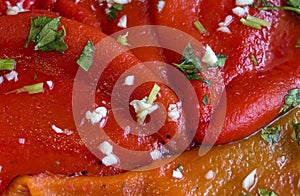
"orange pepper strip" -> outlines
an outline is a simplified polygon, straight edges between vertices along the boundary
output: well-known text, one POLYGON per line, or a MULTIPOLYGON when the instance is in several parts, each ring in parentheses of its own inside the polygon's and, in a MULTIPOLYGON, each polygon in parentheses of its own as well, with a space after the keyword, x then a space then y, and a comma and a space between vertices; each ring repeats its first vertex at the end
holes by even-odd
POLYGON ((256 194, 259 188, 263 188, 274 191, 277 195, 296 195, 300 194, 299 184, 300 176, 299 172, 300 166, 300 157, 298 156, 300 149, 296 142, 291 137, 293 130, 289 124, 290 120, 300 119, 300 108, 275 123, 274 126, 281 125, 283 128, 278 144, 269 144, 262 139, 259 133, 246 140, 220 146, 216 146, 206 155, 202 157, 198 156, 198 147, 184 153, 174 161, 157 169, 141 172, 133 171, 118 175, 109 177, 93 177, 87 176, 71 177, 67 177, 60 175, 42 174, 33 176, 23 176, 15 179, 4 193, 4 195, 24 195, 29 194, 33 195, 58 194, 63 193, 72 195, 87 194, 92 195, 107 194, 111 195, 156 194, 179 195, 200 195, 207 194, 236 195, 249 193, 256 194), (252 185, 248 191, 243 188, 243 180, 256 168, 256 174, 252 185), (180 163, 183 167, 183 179, 178 179, 172 177, 172 172, 180 163))

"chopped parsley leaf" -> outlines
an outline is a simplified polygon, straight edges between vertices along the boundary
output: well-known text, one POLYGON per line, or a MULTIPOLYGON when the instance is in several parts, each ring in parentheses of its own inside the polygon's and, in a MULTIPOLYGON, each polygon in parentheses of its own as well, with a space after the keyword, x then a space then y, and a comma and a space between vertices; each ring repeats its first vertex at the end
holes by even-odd
POLYGON ((295 132, 295 136, 294 140, 298 143, 299 146, 300 144, 300 123, 296 123, 292 121, 291 124, 293 127, 295 132))
POLYGON ((275 192, 271 191, 270 191, 266 189, 259 188, 258 191, 260 196, 277 196, 277 194, 275 192))
POLYGON ((205 94, 204 98, 203 96, 202 102, 204 105, 208 105, 210 103, 209 99, 208 94, 205 94))
POLYGON ((204 67, 202 67, 200 60, 196 57, 194 53, 194 49, 190 43, 188 43, 182 54, 182 59, 180 64, 175 64, 174 62, 174 65, 178 67, 178 68, 181 72, 185 73, 188 80, 199 80, 205 82, 205 80, 200 76, 199 75, 204 69, 204 67))
POLYGON ((271 143, 278 143, 280 134, 282 129, 283 128, 279 125, 276 127, 267 127, 263 129, 262 128, 261 136, 266 142, 271 143))
POLYGON ((77 63, 83 70, 88 71, 90 68, 93 62, 94 52, 94 46, 91 40, 88 40, 87 43, 84 48, 78 59, 77 58, 77 63))
POLYGON ((55 51, 62 53, 68 48, 66 43, 64 42, 64 38, 66 35, 66 31, 63 25, 61 30, 58 30, 58 29, 60 25, 60 17, 55 18, 53 19, 46 16, 38 16, 40 17, 32 18, 31 21, 31 25, 29 35, 27 40, 25 44, 25 48, 27 48, 31 40, 32 41, 36 43, 36 44, 34 49, 44 51, 44 52, 55 51))
POLYGON ((17 62, 13 59, 0 59, 0 71, 7 70, 11 71, 15 69, 16 63, 17 62))
POLYGON ((259 65, 258 64, 257 60, 254 54, 250 54, 250 58, 255 66, 259 65))
POLYGON ((214 66, 218 67, 223 68, 228 57, 224 54, 216 54, 216 55, 218 59, 218 61, 212 66, 214 66))
POLYGON ((182 173, 183 173, 183 165, 179 164, 176 169, 182 173))
POLYGON ((285 96, 284 100, 285 104, 280 111, 280 113, 286 113, 288 111, 292 108, 298 106, 300 103, 300 89, 296 88, 291 90, 287 93, 289 94, 285 96))
POLYGON ((108 19, 109 21, 113 21, 118 15, 118 11, 120 11, 124 9, 124 5, 119 3, 114 3, 110 9, 109 7, 109 10, 107 14, 108 19))

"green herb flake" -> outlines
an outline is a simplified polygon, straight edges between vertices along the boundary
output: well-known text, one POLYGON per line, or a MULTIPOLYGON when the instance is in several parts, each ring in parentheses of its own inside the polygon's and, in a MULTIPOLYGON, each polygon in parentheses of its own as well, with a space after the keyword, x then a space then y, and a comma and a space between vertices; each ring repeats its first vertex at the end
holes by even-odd
POLYGON ((265 27, 269 27, 271 25, 269 21, 264 20, 250 15, 247 15, 246 21, 247 20, 253 22, 265 27))
POLYGON ((250 54, 250 58, 254 65, 255 66, 259 65, 258 64, 257 60, 254 54, 250 54))
POLYGON ((33 94, 42 93, 44 92, 43 83, 36 83, 38 84, 28 85, 18 89, 15 91, 13 91, 17 93, 17 94, 19 93, 28 92, 28 94, 33 94))
POLYGON ((120 11, 124 9, 124 5, 119 3, 114 3, 110 9, 109 7, 109 10, 107 14, 108 19, 109 21, 113 21, 118 15, 118 11, 120 11))
POLYGON ((266 189, 259 188, 258 190, 259 194, 259 196, 277 196, 277 194, 275 192, 271 191, 270 191, 266 189))
POLYGON ((130 46, 130 45, 127 40, 128 32, 126 34, 122 35, 121 35, 117 38, 117 42, 119 42, 121 44, 125 46, 130 46))
POLYGON ((52 19, 46 16, 41 16, 39 17, 33 18, 31 19, 31 23, 30 32, 27 40, 25 44, 25 48, 27 48, 31 40, 32 41, 36 42, 36 40, 39 34, 46 24, 48 24, 52 19))
POLYGON ((125 188, 126 184, 126 181, 122 183, 122 189, 125 188))
POLYGON ((298 0, 287 0, 286 2, 286 6, 280 6, 264 5, 262 4, 263 7, 260 7, 259 10, 286 10, 294 12, 299 15, 300 15, 300 1, 298 0))
POLYGON ((208 105, 210 103, 209 99, 208 94, 205 94, 204 98, 203 96, 202 102, 204 105, 208 105))
POLYGON ((54 165, 56 166, 60 165, 60 161, 55 161, 54 165))
POLYGON ((300 103, 300 89, 296 88, 291 90, 290 90, 287 95, 286 95, 284 99, 285 105, 281 108, 280 113, 285 113, 290 110, 290 109, 299 105, 300 103))
POLYGON ((279 125, 276 127, 267 127, 263 129, 262 128, 261 135, 261 136, 266 142, 271 143, 278 143, 280 134, 282 129, 283 128, 279 125))
POLYGON ((58 29, 60 25, 60 17, 55 18, 53 19, 46 16, 39 16, 41 17, 32 18, 31 21, 31 25, 29 35, 27 40, 25 44, 25 48, 27 48, 30 41, 32 41, 36 43, 34 50, 40 50, 45 52, 56 51, 62 53, 68 48, 66 43, 64 42, 64 38, 66 35, 66 31, 63 25, 61 30, 58 30, 58 29))
POLYGON ((199 76, 199 75, 204 69, 204 67, 202 67, 200 60, 196 57, 194 53, 194 49, 190 43, 188 43, 184 50, 182 55, 182 59, 180 64, 172 64, 175 65, 181 72, 185 73, 188 80, 199 80, 203 82, 206 80, 199 76))
POLYGON ((176 169, 177 170, 181 172, 182 174, 183 172, 183 165, 181 164, 179 164, 176 169))
POLYGON ((156 99, 157 95, 159 92, 161 88, 155 83, 151 91, 147 100, 147 103, 150 104, 154 103, 154 102, 156 99))
POLYGON ((198 20, 194 22, 194 25, 199 32, 205 34, 207 33, 207 31, 200 21, 198 20))
POLYGON ((11 71, 15 69, 16 63, 17 62, 13 59, 0 59, 0 71, 7 70, 11 71))
POLYGON ((240 19, 240 20, 243 25, 253 28, 260 30, 261 29, 261 25, 255 22, 250 21, 243 18, 240 19))
POLYGON ((295 47, 298 48, 300 48, 300 38, 299 38, 295 47))
POLYGON ((292 121, 291 120, 291 124, 293 127, 295 132, 295 136, 294 140, 298 143, 299 146, 300 144, 300 123, 296 123, 292 121))
POLYGON ((78 59, 77 58, 77 63, 83 70, 88 71, 90 68, 93 62, 94 52, 94 46, 91 40, 88 40, 87 43, 84 48, 78 59))
POLYGON ((33 77, 35 81, 36 80, 38 79, 38 78, 36 73, 35 72, 33 77))
POLYGON ((218 67, 223 68, 228 57, 224 54, 218 54, 216 55, 218 59, 218 61, 212 66, 214 67, 218 67))

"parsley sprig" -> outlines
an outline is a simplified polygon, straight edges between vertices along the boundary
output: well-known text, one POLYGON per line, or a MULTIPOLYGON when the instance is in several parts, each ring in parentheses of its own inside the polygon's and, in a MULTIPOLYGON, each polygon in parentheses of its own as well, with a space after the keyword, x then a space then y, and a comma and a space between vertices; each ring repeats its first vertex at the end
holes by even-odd
POLYGON ((109 10, 107 14, 107 16, 109 21, 113 21, 118 15, 118 11, 120 11, 124 9, 124 5, 119 3, 114 3, 109 10))
POLYGON ((280 113, 286 113, 288 111, 292 108, 298 106, 300 103, 300 89, 296 88, 295 89, 291 89, 285 97, 284 100, 285 104, 280 111, 280 113))
POLYGON ((291 120, 291 124, 293 127, 295 132, 295 136, 294 140, 298 143, 299 146, 300 144, 300 123, 296 123, 292 121, 291 120))
POLYGON ((61 53, 62 53, 68 48, 66 42, 65 44, 64 39, 66 35, 66 31, 64 27, 62 25, 61 30, 58 30, 58 29, 60 25, 60 17, 55 18, 53 19, 46 16, 39 16, 41 17, 32 18, 31 21, 31 25, 29 35, 27 40, 25 44, 25 48, 27 48, 30 42, 31 41, 36 42, 34 50, 40 50, 45 52, 52 51, 57 51, 61 53))
POLYGON ((204 79, 200 76, 199 75, 204 69, 204 67, 202 67, 200 60, 196 57, 194 53, 194 49, 190 43, 189 42, 183 52, 182 57, 180 64, 178 64, 174 63, 174 65, 178 67, 178 68, 181 72, 186 73, 186 77, 190 80, 197 80, 204 81, 204 79))
POLYGON ((88 71, 92 65, 94 56, 94 46, 91 40, 88 40, 82 52, 76 62, 83 70, 88 71))
POLYGON ((300 15, 300 1, 298 0, 287 0, 286 2, 286 6, 274 6, 269 3, 269 2, 265 1, 261 1, 262 3, 260 4, 264 7, 260 7, 259 10, 287 10, 292 11, 300 15))
MULTIPOLYGON (((181 61, 179 64, 173 63, 181 72, 185 73, 188 80, 196 80, 201 81, 205 83, 209 86, 212 86, 211 81, 208 80, 201 77, 200 73, 204 71, 206 67, 203 66, 200 61, 198 57, 195 56, 194 49, 190 43, 188 43, 183 52, 181 61)), ((217 53, 218 61, 214 64, 207 67, 217 67, 222 68, 225 64, 226 59, 227 61, 227 56, 223 54, 218 54, 217 53)))
POLYGON ((262 128, 261 136, 266 142, 271 143, 278 143, 280 134, 282 129, 283 128, 279 125, 276 127, 267 127, 263 129, 262 128))

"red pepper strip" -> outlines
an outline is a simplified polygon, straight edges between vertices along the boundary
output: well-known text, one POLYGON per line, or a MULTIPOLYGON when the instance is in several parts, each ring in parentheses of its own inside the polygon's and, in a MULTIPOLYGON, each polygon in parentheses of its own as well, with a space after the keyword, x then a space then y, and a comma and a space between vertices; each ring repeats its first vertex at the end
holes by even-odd
POLYGON ((54 5, 54 11, 59 13, 59 15, 63 16, 70 19, 78 21, 88 25, 92 26, 101 30, 101 26, 100 23, 92 13, 88 10, 81 6, 77 4, 73 1, 63 0, 58 0, 54 5))
MULTIPOLYGON (((300 88, 300 69, 298 60, 295 59, 276 67, 270 71, 256 74, 246 73, 241 77, 237 77, 228 84, 226 88, 227 102, 226 115, 224 124, 220 135, 216 144, 221 144, 241 139, 251 134, 255 131, 263 127, 279 115, 280 110, 284 104, 284 97, 290 89, 296 88, 300 88)), ((203 130, 198 130, 194 140, 201 142, 203 138, 204 132, 203 130)))
MULTIPOLYGON (((143 2, 137 1, 133 1, 127 4, 124 4, 124 10, 118 11, 118 15, 113 21, 109 21, 105 9, 107 9, 106 3, 99 4, 97 1, 89 0, 83 0, 76 4, 71 0, 59 0, 53 4, 54 11, 56 11, 61 15, 84 23, 91 26, 98 27, 97 19, 101 23, 101 27, 103 32, 109 35, 125 29, 117 26, 120 18, 125 15, 127 16, 127 28, 142 25, 147 25, 151 24, 151 20, 149 14, 149 1, 147 0, 143 2)), ((142 62, 147 61, 164 61, 163 55, 161 50, 156 48, 150 47, 144 47, 132 49, 132 51, 142 62)))
MULTIPOLYGON (((157 1, 154 1, 152 7, 155 24, 164 25, 171 27, 177 28, 188 33, 198 39, 201 43, 210 45, 217 54, 224 54, 228 56, 224 69, 224 78, 227 92, 227 111, 223 129, 217 143, 224 143, 244 138, 265 125, 277 116, 280 108, 283 104, 283 97, 291 89, 299 86, 298 82, 300 77, 297 59, 300 53, 295 47, 295 44, 299 38, 300 30, 297 26, 299 22, 297 17, 283 12, 261 12, 254 8, 250 8, 250 14, 265 20, 271 22, 271 27, 258 30, 245 26, 240 23, 239 18, 232 13, 232 10, 235 6, 234 1, 230 2, 222 0, 214 1, 168 1, 160 13, 155 8, 157 1), (218 23, 223 22, 228 15, 233 15, 233 21, 228 27, 232 33, 228 34, 217 31, 218 23), (209 34, 201 34, 195 27, 193 22, 199 20, 207 30, 209 34), (251 54, 255 57, 258 63, 258 66, 250 59, 251 54)), ((206 131, 200 125, 197 134, 195 138, 197 142, 202 142, 206 131)), ((169 62, 178 62, 178 58, 174 58, 173 54, 166 53, 169 62)))
POLYGON ((206 194, 237 195, 244 193, 255 195, 260 187, 273 191, 278 195, 299 195, 300 191, 298 187, 299 177, 300 157, 296 155, 300 153, 300 149, 297 143, 291 137, 294 130, 290 125, 290 120, 300 119, 299 109, 276 122, 273 126, 281 125, 283 129, 277 145, 271 145, 264 141, 259 133, 246 140, 218 146, 214 146, 208 154, 204 156, 199 156, 199 149, 197 148, 185 152, 173 161, 156 169, 141 172, 137 171, 130 171, 119 175, 104 177, 83 176, 73 177, 69 177, 45 173, 33 176, 21 176, 12 181, 12 182, 3 195, 16 194, 24 195, 29 192, 33 195, 41 195, 46 193, 51 194, 60 194, 61 192, 72 195, 83 195, 88 193, 91 195, 104 195, 108 194, 117 195, 136 194, 151 195, 155 193, 163 195, 202 195, 206 194), (260 177, 256 184, 247 191, 245 189, 249 187, 246 179, 253 170, 260 177), (173 176, 173 172, 180 164, 183 168, 182 172, 183 176, 180 180, 173 176))
MULTIPOLYGON (((99 164, 99 159, 92 155, 82 142, 77 132, 72 113, 72 98, 74 77, 80 67, 75 62, 89 38, 96 45, 107 36, 94 28, 62 17, 61 24, 65 27, 67 34, 65 41, 69 47, 63 55, 56 52, 49 52, 33 51, 34 43, 30 43, 28 48, 24 48, 30 27, 30 19, 39 16, 57 17, 54 13, 46 11, 37 11, 33 13, 25 13, 14 16, 6 16, 0 17, 0 30, 5 33, 0 41, 0 47, 4 49, 0 53, 0 58, 14 58, 17 63, 16 70, 19 74, 19 80, 15 82, 4 81, 0 86, 1 98, 0 107, 2 111, 0 115, 0 137, 1 141, 0 150, 0 164, 2 168, 0 175, 2 182, 0 188, 0 193, 11 179, 17 175, 30 173, 35 174, 47 171, 54 173, 69 174, 87 169, 92 175, 114 175, 121 170, 99 164), (16 94, 5 94, 29 84, 44 82, 49 80, 54 83, 54 89, 50 90, 45 84, 45 92, 41 94, 30 95, 26 93, 16 94), (52 125, 73 131, 73 134, 69 136, 57 133, 52 129, 52 125), (19 139, 25 139, 25 144, 20 144, 19 139), (35 74, 38 80, 33 79, 35 74)), ((109 115, 107 125, 104 129, 118 143, 125 141, 124 134, 117 133, 123 130, 118 127, 110 109, 110 95, 112 91, 113 85, 123 72, 140 62, 132 53, 126 52, 116 58, 109 64, 101 77, 98 87, 103 90, 96 94, 96 105, 107 107, 109 115)), ((180 120, 180 123, 168 122, 155 134, 137 141, 135 136, 126 140, 132 150, 145 149, 152 149, 147 142, 153 143, 164 144, 168 137, 172 138, 178 127, 185 123, 180 120)), ((157 101, 162 103, 166 109, 170 103, 175 103, 179 101, 177 97, 168 87, 161 85, 161 96, 157 101)), ((138 88, 131 99, 142 98, 149 95, 153 82, 146 86, 138 88)), ((114 41, 102 47, 108 51, 122 51, 122 47, 114 41)), ((135 77, 148 78, 149 72, 146 68, 135 77)), ((79 89, 83 91, 82 96, 89 87, 87 83, 79 89)))

